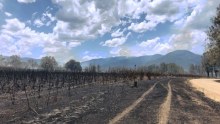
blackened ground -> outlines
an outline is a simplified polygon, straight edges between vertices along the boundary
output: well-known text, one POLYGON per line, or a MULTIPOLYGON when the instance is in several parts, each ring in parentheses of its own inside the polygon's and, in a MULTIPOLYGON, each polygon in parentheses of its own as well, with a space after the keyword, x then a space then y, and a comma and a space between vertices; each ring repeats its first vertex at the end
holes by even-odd
POLYGON ((153 80, 155 81, 144 81, 138 82, 138 86, 137 88, 133 88, 122 85, 117 87, 111 86, 113 87, 108 87, 109 89, 108 88, 104 97, 103 95, 103 101, 98 105, 97 106, 96 112, 90 113, 82 117, 81 119, 77 120, 77 123, 87 123, 91 122, 95 124, 101 124, 108 123, 110 119, 111 119, 119 113, 123 111, 125 108, 129 106, 137 99, 157 81, 158 80, 153 80))
POLYGON ((60 123, 79 124, 83 123, 94 124, 105 124, 109 122, 109 120, 115 117, 138 99, 151 87, 156 83, 154 89, 129 113, 118 122, 124 124, 140 124, 144 123, 151 124, 159 123, 159 117, 161 110, 161 106, 165 103, 168 93, 168 89, 172 90, 171 99, 171 104, 167 118, 168 118, 168 123, 173 124, 179 124, 183 123, 190 124, 219 124, 220 120, 220 103, 214 101, 205 97, 203 93, 197 91, 192 88, 185 78, 173 78, 168 79, 164 78, 165 79, 157 79, 138 82, 138 88, 132 88, 128 82, 111 84, 99 84, 88 86, 75 88, 71 90, 71 97, 68 96, 68 89, 64 89, 60 90, 56 99, 55 90, 51 91, 51 95, 48 106, 45 105, 47 100, 48 92, 42 93, 42 98, 35 100, 35 97, 30 97, 30 102, 32 107, 39 114, 37 114, 31 110, 27 110, 27 103, 25 98, 17 101, 15 105, 11 105, 10 100, 3 96, 0 96, 0 123, 17 123, 15 124, 26 123, 30 124, 35 123, 60 123), (168 88, 168 83, 170 81, 171 88, 168 88))
POLYGON ((68 97, 68 89, 59 90, 59 92, 56 100, 54 100, 56 91, 51 91, 51 95, 48 106, 46 106, 46 101, 48 94, 46 93, 39 99, 35 100, 35 97, 31 97, 30 100, 31 106, 37 111, 38 115, 34 112, 27 109, 27 103, 25 98, 19 101, 16 101, 16 105, 11 105, 9 101, 6 100, 4 104, 4 108, 0 108, 6 112, 0 114, 0 119, 2 123, 17 123, 15 124, 24 123, 84 123, 89 123, 91 122, 95 124, 98 123, 102 124, 106 123, 118 113, 131 104, 135 100, 139 97, 159 79, 157 79, 150 81, 142 81, 138 82, 138 88, 131 88, 132 83, 128 84, 128 82, 111 84, 101 84, 83 87, 76 88, 71 90, 71 95, 72 96, 68 97), (36 101, 38 106, 38 110, 36 107, 36 101))
POLYGON ((154 89, 137 108, 132 112, 131 112, 129 116, 123 119, 120 123, 123 124, 145 124, 149 123, 150 124, 154 124, 158 123, 158 114, 160 106, 164 101, 166 97, 167 93, 167 88, 162 85, 167 84, 168 80, 163 80, 162 82, 158 82, 155 87, 154 89))

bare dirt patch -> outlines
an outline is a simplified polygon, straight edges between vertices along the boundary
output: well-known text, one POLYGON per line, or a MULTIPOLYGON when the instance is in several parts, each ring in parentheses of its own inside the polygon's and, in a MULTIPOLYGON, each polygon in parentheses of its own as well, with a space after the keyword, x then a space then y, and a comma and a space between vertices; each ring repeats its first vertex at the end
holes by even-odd
POLYGON ((168 90, 167 88, 168 92, 167 96, 164 102, 160 107, 159 116, 159 124, 167 124, 169 117, 170 110, 171 104, 172 92, 171 91, 170 80, 168 83, 168 90))
POLYGON ((202 78, 204 79, 194 79, 190 80, 190 82, 192 85, 194 87, 201 92, 202 92, 208 97, 216 101, 220 102, 220 86, 219 79, 208 79, 202 78))

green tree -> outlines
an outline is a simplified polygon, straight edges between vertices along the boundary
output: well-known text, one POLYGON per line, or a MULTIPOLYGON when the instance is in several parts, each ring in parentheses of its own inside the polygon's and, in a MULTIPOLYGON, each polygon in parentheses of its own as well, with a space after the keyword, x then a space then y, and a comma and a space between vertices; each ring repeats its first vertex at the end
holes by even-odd
POLYGON ((18 55, 12 55, 11 57, 10 55, 9 61, 9 65, 14 68, 21 68, 22 64, 21 59, 18 55))
POLYGON ((3 66, 7 66, 5 64, 5 60, 4 56, 0 55, 0 67, 3 66))
POLYGON ((191 64, 189 70, 190 74, 196 74, 196 68, 194 64, 191 64))
POLYGON ((100 74, 101 70, 101 66, 99 65, 97 65, 97 72, 99 72, 100 74))
POLYGON ((218 65, 219 67, 220 63, 220 4, 218 8, 217 7, 217 12, 215 17, 213 17, 212 21, 212 25, 210 26, 208 31, 207 32, 208 38, 209 40, 208 47, 207 51, 206 56, 208 55, 209 57, 208 61, 210 61, 209 64, 213 65, 211 66, 218 65))
POLYGON ((37 69, 38 67, 38 66, 37 62, 33 59, 29 59, 27 62, 27 67, 30 69, 37 69))
POLYGON ((167 64, 165 63, 161 63, 160 66, 160 71, 163 73, 167 73, 168 69, 167 71, 167 64))
POLYGON ((50 56, 46 56, 42 58, 41 61, 40 65, 41 67, 42 68, 46 70, 53 71, 54 70, 58 67, 58 63, 56 61, 54 57, 50 56))
POLYGON ((160 66, 155 65, 151 65, 147 67, 147 70, 151 72, 161 73, 176 74, 183 74, 184 73, 184 69, 180 66, 179 66, 174 63, 170 63, 166 64, 167 63, 161 63, 160 66))
POLYGON ((97 72, 97 68, 96 65, 94 65, 90 64, 88 68, 89 68, 89 72, 95 72, 93 73, 97 72))
POLYGON ((206 73, 209 78, 210 72, 210 68, 209 70, 210 66, 211 68, 210 57, 208 50, 207 52, 203 53, 202 60, 202 66, 206 73))
POLYGON ((72 60, 70 60, 65 64, 65 68, 68 70, 75 72, 81 72, 82 70, 82 68, 79 62, 76 61, 71 59, 72 60))

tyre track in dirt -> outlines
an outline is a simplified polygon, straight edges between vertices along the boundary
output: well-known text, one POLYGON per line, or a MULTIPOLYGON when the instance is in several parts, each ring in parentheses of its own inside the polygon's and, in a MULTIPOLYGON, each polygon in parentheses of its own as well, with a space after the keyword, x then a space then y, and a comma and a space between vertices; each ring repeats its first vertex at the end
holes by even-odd
POLYGON ((171 105, 172 92, 171 85, 170 86, 171 79, 168 83, 168 90, 167 88, 168 92, 168 93, 166 98, 163 104, 160 106, 159 115, 158 114, 159 119, 158 123, 161 124, 167 124, 168 122, 169 116, 171 105))
POLYGON ((144 100, 146 96, 152 92, 154 88, 158 83, 158 82, 156 83, 149 89, 144 93, 143 92, 142 96, 132 103, 131 105, 126 108, 120 113, 114 117, 114 118, 109 121, 109 124, 116 124, 118 123, 125 117, 134 109, 144 100))
POLYGON ((142 102, 138 105, 124 117, 119 121, 116 123, 125 124, 144 124, 148 123, 157 124, 158 122, 158 114, 160 106, 164 101, 168 92, 167 90, 167 84, 169 80, 170 79, 163 79, 161 80, 154 83, 156 83, 154 89, 144 98, 142 102), (165 84, 166 86, 164 86, 165 84))

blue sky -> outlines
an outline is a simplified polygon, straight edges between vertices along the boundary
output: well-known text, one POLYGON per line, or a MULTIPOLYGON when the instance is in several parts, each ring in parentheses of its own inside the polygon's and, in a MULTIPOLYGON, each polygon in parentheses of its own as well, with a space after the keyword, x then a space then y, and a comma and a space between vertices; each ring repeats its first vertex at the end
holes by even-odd
POLYGON ((211 24, 210 19, 216 14, 216 7, 220 4, 219 0, 71 0, 0 0, 0 54, 7 56, 14 55, 18 55, 24 57, 40 58, 44 56, 54 56, 60 63, 64 63, 70 59, 74 59, 78 61, 84 61, 96 58, 101 58, 117 56, 139 56, 157 54, 164 54, 176 50, 188 50, 201 55, 204 51, 204 47, 207 41, 206 31, 211 24))

